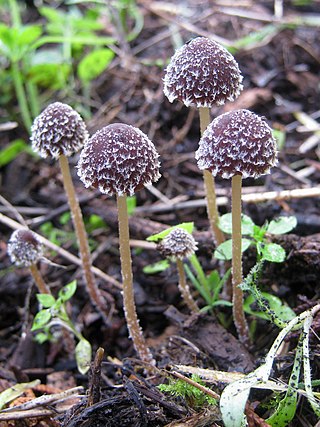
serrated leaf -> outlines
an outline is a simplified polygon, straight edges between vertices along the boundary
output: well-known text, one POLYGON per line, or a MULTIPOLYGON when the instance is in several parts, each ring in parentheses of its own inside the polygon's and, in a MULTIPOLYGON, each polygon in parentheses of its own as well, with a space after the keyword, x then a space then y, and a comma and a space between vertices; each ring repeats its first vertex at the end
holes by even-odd
POLYGON ((38 386, 41 382, 41 381, 37 379, 33 381, 26 383, 19 383, 5 390, 0 393, 0 410, 8 403, 12 401, 21 395, 28 389, 38 386))
POLYGON ((43 327, 48 324, 51 319, 52 315, 50 309, 44 309, 37 313, 37 314, 34 319, 31 331, 34 331, 43 327))
POLYGON ((166 259, 143 267, 143 272, 146 274, 154 274, 159 273, 166 270, 170 265, 169 261, 166 259))
POLYGON ((75 349, 75 356, 79 372, 84 375, 89 370, 92 354, 92 350, 91 345, 87 340, 83 339, 81 340, 80 340, 75 349))
POLYGON ((56 301, 54 297, 52 295, 48 294, 37 294, 37 299, 41 305, 45 308, 49 308, 53 306, 54 305, 56 301))
POLYGON ((286 253, 285 251, 280 245, 272 243, 269 243, 264 246, 262 250, 262 259, 267 261, 272 262, 280 263, 284 261, 286 257, 286 253))
POLYGON ((83 58, 80 62, 78 66, 78 76, 83 82, 88 83, 100 75, 107 67, 115 56, 114 52, 110 49, 105 48, 101 49, 98 49, 90 53, 83 58))
POLYGON ((59 292, 58 294, 59 298, 62 302, 64 302, 70 299, 74 294, 76 290, 77 286, 77 281, 75 280, 70 283, 62 288, 59 292))
MULTIPOLYGON (((214 257, 220 260, 231 260, 232 258, 232 239, 229 239, 224 242, 218 246, 218 247, 214 252, 214 257)), ((246 251, 249 247, 251 243, 251 240, 247 239, 242 239, 242 252, 246 251)))
POLYGON ((297 225, 297 218, 293 216, 288 216, 290 217, 280 217, 270 222, 267 228, 267 232, 271 234, 284 234, 289 232, 294 229, 297 225))
POLYGON ((157 242, 165 238, 172 230, 177 228, 181 228, 192 234, 194 227, 194 223, 192 222, 188 222, 186 223, 182 223, 175 226, 169 228, 159 233, 150 236, 145 240, 150 241, 157 242))

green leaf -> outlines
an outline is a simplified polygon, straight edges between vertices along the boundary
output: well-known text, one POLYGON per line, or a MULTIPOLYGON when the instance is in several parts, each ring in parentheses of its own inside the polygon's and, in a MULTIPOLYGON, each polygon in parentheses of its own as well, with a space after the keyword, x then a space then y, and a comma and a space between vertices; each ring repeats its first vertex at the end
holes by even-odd
MULTIPOLYGON (((220 217, 218 226, 224 233, 228 234, 232 234, 232 214, 230 213, 226 213, 228 214, 225 214, 220 217)), ((250 217, 246 215, 242 215, 241 217, 242 235, 252 235, 253 233, 253 229, 254 225, 255 225, 250 217)))
POLYGON ((6 165, 15 159, 20 153, 25 151, 29 151, 29 147, 22 139, 18 139, 13 141, 0 151, 0 167, 2 167, 6 165))
POLYGON ((137 202, 136 196, 135 195, 133 196, 127 197, 126 201, 128 213, 129 216, 133 214, 136 208, 137 202))
POLYGON ((58 294, 59 298, 62 302, 65 302, 71 298, 74 294, 76 290, 77 286, 77 281, 75 280, 65 286, 60 290, 58 294))
POLYGON ((21 395, 28 389, 33 388, 39 385, 42 382, 38 379, 35 380, 31 382, 15 384, 15 385, 9 388, 8 388, 0 393, 0 410, 8 403, 12 401, 21 395))
POLYGON ((50 308, 54 305, 56 301, 54 297, 52 295, 48 294, 37 294, 37 299, 41 305, 45 308, 50 308))
MULTIPOLYGON (((286 305, 282 303, 281 299, 276 296, 266 292, 261 292, 261 296, 268 302, 270 308, 276 315, 278 317, 283 321, 289 321, 295 317, 295 313, 291 308, 286 305)), ((259 311, 252 309, 252 305, 256 303, 256 299, 253 295, 249 295, 244 302, 244 311, 249 314, 254 315, 262 319, 269 320, 271 317, 264 312, 259 310, 259 311)))
POLYGON ((49 323, 52 317, 52 315, 50 309, 45 309, 40 311, 39 311, 35 317, 33 323, 31 330, 32 331, 42 328, 49 323))
POLYGON ((192 222, 188 222, 186 223, 182 223, 175 226, 169 228, 159 233, 150 236, 145 240, 150 241, 157 242, 165 238, 172 230, 177 228, 181 228, 192 234, 194 227, 194 223, 192 222))
POLYGON ((297 221, 296 217, 292 216, 288 216, 290 217, 280 217, 270 222, 267 228, 267 232, 271 234, 284 234, 289 232, 297 226, 297 221))
POLYGON ((32 43, 38 39, 42 33, 42 27, 39 25, 27 25, 23 26, 21 31, 18 34, 18 36, 16 40, 17 45, 21 46, 25 46, 29 48, 31 43, 32 43))
POLYGON ((98 49, 90 53, 83 58, 80 62, 77 69, 79 78, 85 83, 88 83, 100 75, 108 66, 114 57, 115 55, 111 49, 103 48, 102 49, 98 49))
POLYGON ((167 269, 170 265, 169 261, 166 259, 165 259, 158 262, 151 264, 148 265, 143 268, 143 272, 146 274, 154 274, 159 273, 167 269))
MULTIPOLYGON (((214 252, 214 257, 220 260, 231 260, 232 258, 232 239, 229 239, 224 242, 218 246, 218 247, 214 252)), ((249 247, 252 242, 248 239, 242 239, 242 252, 246 251, 249 247)))
POLYGON ((286 253, 285 251, 280 245, 272 243, 269 243, 264 246, 262 250, 262 259, 271 262, 275 262, 280 263, 284 261, 286 257, 286 253))
POLYGON ((71 65, 64 63, 44 63, 40 64, 36 64, 29 68, 28 73, 28 78, 34 83, 42 87, 57 90, 64 88, 66 84, 66 81, 71 71, 71 65))
POLYGON ((83 339, 81 339, 77 345, 75 349, 75 356, 79 372, 84 375, 89 370, 92 354, 92 350, 91 345, 87 340, 83 339))

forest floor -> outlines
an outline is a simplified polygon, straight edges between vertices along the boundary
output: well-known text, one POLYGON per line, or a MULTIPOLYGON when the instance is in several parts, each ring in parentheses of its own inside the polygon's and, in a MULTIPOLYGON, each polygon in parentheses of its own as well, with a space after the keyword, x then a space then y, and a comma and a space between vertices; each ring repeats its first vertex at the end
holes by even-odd
MULTIPOLYGON (((11 224, 0 221, 1 242, 0 247, 0 392, 13 384, 39 379, 42 384, 29 391, 33 397, 60 392, 79 386, 71 403, 37 406, 23 417, 7 421, 0 416, 0 427, 169 426, 223 426, 217 407, 194 408, 191 401, 161 393, 155 386, 167 380, 169 370, 178 371, 178 365, 230 372, 248 373, 260 365, 280 330, 268 321, 248 316, 254 338, 248 350, 240 344, 233 326, 230 307, 218 307, 209 313, 191 316, 180 297, 175 265, 160 273, 145 274, 143 268, 162 259, 154 244, 146 241, 147 237, 173 225, 193 221, 196 231, 193 235, 198 242, 198 257, 207 274, 220 266, 212 256, 214 246, 208 227, 202 176, 193 157, 200 137, 198 112, 177 102, 170 104, 163 94, 163 69, 177 46, 196 36, 207 36, 227 45, 251 35, 250 42, 244 41, 234 54, 244 77, 244 90, 235 102, 212 109, 212 117, 233 109, 247 108, 262 116, 285 138, 279 149, 279 164, 264 178, 244 180, 243 212, 260 226, 276 217, 292 215, 297 218, 297 227, 289 234, 273 240, 285 247, 287 258, 282 264, 266 263, 258 287, 278 297, 298 314, 318 303, 320 296, 320 200, 318 191, 320 187, 319 109, 320 89, 320 3, 314 0, 305 6, 295 6, 293 1, 285 1, 283 15, 275 19, 272 1, 253 1, 237 2, 184 0, 178 3, 142 0, 137 3, 144 16, 143 30, 131 43, 120 45, 118 55, 109 68, 94 83, 92 89, 92 117, 87 123, 90 134, 110 123, 123 122, 141 128, 154 143, 160 155, 162 176, 152 191, 143 188, 136 196, 136 207, 130 218, 130 229, 136 304, 142 329, 157 362, 157 372, 148 372, 140 362, 128 337, 122 305, 117 215, 115 200, 83 186, 73 169, 74 181, 85 218, 100 216, 104 223, 91 233, 94 265, 114 280, 96 276, 110 315, 105 323, 89 301, 80 268, 60 251, 47 248, 46 256, 55 264, 41 263, 40 270, 55 296, 61 287, 77 278, 78 288, 69 306, 69 314, 96 351, 100 346, 105 352, 100 373, 98 364, 90 375, 82 375, 77 371, 72 342, 61 340, 40 345, 35 342, 30 331, 33 317, 37 311, 36 291, 28 269, 14 269, 7 254, 7 242, 21 215, 32 230, 49 239, 53 239, 70 254, 77 255, 71 222, 61 220, 68 209, 58 164, 22 153, 0 171, 1 215, 17 222, 11 224), (88 388, 94 395, 93 405, 87 405, 88 388)), ((271 375, 287 384, 290 375, 297 343, 297 334, 291 332, 277 355, 271 375)), ((246 409, 249 426, 267 426, 269 391, 259 390, 252 394, 246 409)), ((305 397, 300 397, 296 414, 288 426, 316 426, 317 420, 305 397)), ((320 319, 316 317, 310 341, 312 379, 319 379, 320 319)), ((217 178, 217 190, 220 213, 230 212, 230 181, 217 178)), ((21 126, 0 133, 0 148, 16 138, 28 139, 27 133, 21 126)), ((254 250, 244 255, 244 274, 248 273, 255 261, 254 250)), ((206 385, 220 395, 226 383, 206 380, 206 385)), ((195 290, 194 295, 201 307, 205 304, 195 290)), ((71 166, 76 164, 78 155, 70 159, 71 166)), ((179 370, 187 377, 192 372, 179 370)))

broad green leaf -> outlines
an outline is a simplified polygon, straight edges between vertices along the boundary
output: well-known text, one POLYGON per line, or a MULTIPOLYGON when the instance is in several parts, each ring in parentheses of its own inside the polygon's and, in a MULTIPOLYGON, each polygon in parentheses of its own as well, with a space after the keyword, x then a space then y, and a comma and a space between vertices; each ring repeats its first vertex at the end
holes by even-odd
POLYGON ((41 305, 45 308, 49 308, 53 306, 54 305, 56 301, 54 297, 52 295, 48 294, 37 294, 37 299, 41 305))
POLYGON ((167 259, 163 259, 165 260, 162 260, 153 264, 148 265, 143 268, 143 272, 146 274, 155 274, 163 271, 167 269, 170 265, 169 261, 167 259))
POLYGON ((51 319, 52 315, 50 309, 46 309, 39 311, 35 317, 33 323, 31 330, 32 331, 34 331, 43 327, 49 323, 51 319))
POLYGON ((79 372, 84 375, 89 370, 92 354, 92 350, 91 345, 87 340, 83 339, 81 340, 80 340, 75 349, 75 356, 79 372))
MULTIPOLYGON (((220 260, 231 260, 232 258, 232 239, 229 239, 224 242, 218 246, 218 247, 214 252, 214 257, 220 260)), ((248 239, 242 239, 242 252, 246 251, 249 247, 252 242, 248 239)))
POLYGON ((42 87, 57 90, 64 88, 66 84, 66 81, 70 73, 71 69, 71 65, 64 63, 65 64, 57 63, 44 63, 33 65, 28 71, 28 78, 34 83, 42 87))
POLYGON ((275 262, 280 263, 284 261, 286 257, 286 253, 285 251, 280 245, 272 243, 268 243, 263 247, 262 252, 262 259, 271 262, 275 262))
POLYGON ((284 234, 289 232, 294 229, 297 225, 297 221, 296 217, 292 216, 288 216, 290 217, 280 217, 270 222, 267 228, 267 232, 271 234, 284 234))
MULTIPOLYGON (((283 321, 288 321, 292 320, 295 316, 295 314, 291 308, 286 305, 282 303, 281 299, 276 296, 266 292, 261 292, 262 297, 268 302, 270 308, 276 315, 278 317, 283 321)), ((269 320, 270 317, 262 311, 258 310, 258 311, 252 308, 256 301, 253 295, 249 295, 244 302, 244 311, 249 314, 254 315, 265 320, 269 320)))
POLYGON ((145 240, 150 241, 152 241, 157 242, 165 238, 172 230, 177 228, 181 228, 192 234, 194 228, 194 224, 193 222, 190 222, 186 223, 182 223, 175 226, 169 228, 159 233, 150 236, 145 240))
POLYGON ((74 294, 76 290, 77 286, 77 281, 75 280, 65 286, 60 290, 58 294, 59 298, 62 302, 64 302, 70 299, 74 294))
POLYGON ((0 410, 8 403, 12 401, 21 395, 28 389, 33 388, 39 385, 41 381, 37 379, 36 380, 26 383, 19 383, 5 390, 0 393, 0 410))
MULTIPOLYGON (((232 214, 230 213, 226 213, 228 214, 225 214, 220 217, 218 226, 224 233, 231 234, 232 232, 232 214)), ((242 231, 242 235, 252 235, 253 233, 253 229, 254 225, 255 225, 250 217, 246 215, 242 215, 241 220, 242 231)))
POLYGON ((18 36, 16 40, 17 45, 21 46, 25 46, 29 49, 30 48, 30 44, 37 40, 40 36, 42 33, 42 27, 39 25, 30 25, 22 27, 22 29, 18 34, 18 36))
POLYGON ((84 83, 88 83, 100 75, 108 66, 116 54, 110 49, 105 48, 99 49, 91 52, 83 58, 80 62, 78 66, 78 76, 84 83))

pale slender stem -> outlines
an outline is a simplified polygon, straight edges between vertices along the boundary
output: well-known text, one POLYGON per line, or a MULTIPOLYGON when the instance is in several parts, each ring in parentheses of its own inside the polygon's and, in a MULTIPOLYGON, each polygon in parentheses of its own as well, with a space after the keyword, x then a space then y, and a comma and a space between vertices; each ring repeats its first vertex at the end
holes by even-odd
POLYGON ((101 314, 104 320, 107 322, 107 316, 105 302, 98 287, 97 286, 93 276, 91 257, 88 242, 87 234, 85 228, 82 215, 71 177, 67 156, 61 155, 59 159, 60 166, 63 178, 63 182, 66 193, 78 242, 79 246, 79 254, 82 262, 83 270, 88 292, 91 300, 101 314))
POLYGON ((188 308, 193 312, 199 312, 199 308, 197 304, 194 300, 191 294, 190 289, 186 281, 185 273, 184 270, 183 261, 180 259, 176 259, 177 269, 178 269, 179 281, 178 286, 183 299, 188 308))
POLYGON ((232 276, 233 298, 233 313, 234 323, 236 327, 240 341, 245 345, 249 345, 249 335, 248 326, 245 317, 243 307, 243 293, 239 286, 242 282, 242 247, 241 216, 241 199, 242 175, 234 175, 232 178, 232 276))
POLYGON ((32 264, 29 268, 39 292, 42 294, 51 294, 51 292, 50 290, 44 281, 36 265, 34 264, 32 264))
POLYGON ((123 287, 123 296, 124 312, 126 319, 128 330, 134 346, 142 361, 155 365, 155 362, 143 336, 137 315, 135 303, 134 299, 133 280, 129 235, 129 226, 127 206, 127 199, 126 195, 117 195, 118 214, 119 236, 119 245, 121 264, 123 287))
MULTIPOLYGON (((207 170, 204 170, 203 174, 206 196, 208 217, 210 222, 211 229, 213 233, 214 239, 217 246, 224 242, 224 236, 222 232, 218 227, 219 215, 217 207, 215 185, 215 180, 211 172, 207 170)), ((210 123, 210 112, 209 108, 205 107, 199 107, 200 122, 200 126, 201 134, 202 135, 207 127, 210 123)))

